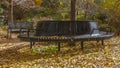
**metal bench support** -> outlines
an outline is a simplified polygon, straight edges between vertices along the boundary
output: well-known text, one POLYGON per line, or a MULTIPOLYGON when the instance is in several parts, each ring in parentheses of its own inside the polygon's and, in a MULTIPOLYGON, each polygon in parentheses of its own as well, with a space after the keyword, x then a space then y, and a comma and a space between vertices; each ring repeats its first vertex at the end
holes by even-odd
POLYGON ((31 41, 30 42, 30 48, 31 50, 34 43, 31 41))
POLYGON ((60 42, 58 42, 58 51, 60 51, 60 42))
POLYGON ((101 40, 102 44, 103 46, 104 44, 104 40, 101 40))
POLYGON ((83 51, 84 46, 83 48, 84 43, 85 42, 81 41, 81 48, 83 51))

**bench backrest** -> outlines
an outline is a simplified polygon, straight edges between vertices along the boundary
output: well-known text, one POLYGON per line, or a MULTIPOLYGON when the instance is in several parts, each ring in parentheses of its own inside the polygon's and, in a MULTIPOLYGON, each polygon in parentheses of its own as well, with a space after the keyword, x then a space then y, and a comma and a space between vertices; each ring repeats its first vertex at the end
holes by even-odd
POLYGON ((8 25, 8 29, 19 29, 24 28, 29 29, 33 28, 33 22, 25 22, 13 23, 9 22, 8 25))
POLYGON ((90 31, 90 26, 89 21, 76 21, 76 27, 77 25, 76 29, 76 33, 77 35, 88 34, 92 31, 90 31))
MULTIPOLYGON (((36 34, 38 36, 42 36, 40 35, 45 36, 52 36, 50 35, 55 36, 57 35, 62 36, 62 35, 65 36, 77 35, 90 34, 93 29, 97 29, 98 27, 97 22, 93 21, 42 21, 38 22, 36 29, 37 29, 36 34)), ((94 33, 98 33, 96 30, 94 33)))
POLYGON ((98 25, 98 23, 94 21, 90 21, 92 22, 89 22, 90 30, 91 33, 92 31, 92 34, 99 34, 98 25))
POLYGON ((37 36, 44 35, 42 36, 51 35, 57 35, 57 23, 56 22, 48 21, 50 22, 46 21, 42 21, 38 23, 36 29, 37 29, 36 34, 37 36))

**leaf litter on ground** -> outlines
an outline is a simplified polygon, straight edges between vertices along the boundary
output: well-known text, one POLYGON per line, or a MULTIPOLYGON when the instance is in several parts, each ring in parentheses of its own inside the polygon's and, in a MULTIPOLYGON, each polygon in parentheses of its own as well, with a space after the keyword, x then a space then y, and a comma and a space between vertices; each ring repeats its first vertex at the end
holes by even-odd
POLYGON ((38 67, 44 68, 48 68, 46 67, 53 68, 64 68, 62 67, 69 68, 91 68, 89 67, 96 68, 105 68, 109 67, 114 68, 119 68, 120 66, 120 37, 114 37, 110 39, 105 41, 105 45, 103 47, 100 43, 92 42, 85 42, 85 46, 84 50, 81 50, 79 45, 79 41, 77 44, 76 42, 76 46, 70 46, 65 43, 62 44, 61 50, 59 53, 57 50, 57 46, 53 43, 36 43, 32 50, 30 49, 29 48, 29 42, 25 42, 18 39, 19 38, 14 38, 11 40, 9 40, 3 37, 6 34, 0 34, 0 36, 2 39, 0 43, 0 68, 2 67, 4 68, 8 67, 19 68, 23 67, 24 68, 40 68, 38 67), (45 46, 43 45, 45 44, 45 46), (47 46, 48 45, 50 46, 47 46))

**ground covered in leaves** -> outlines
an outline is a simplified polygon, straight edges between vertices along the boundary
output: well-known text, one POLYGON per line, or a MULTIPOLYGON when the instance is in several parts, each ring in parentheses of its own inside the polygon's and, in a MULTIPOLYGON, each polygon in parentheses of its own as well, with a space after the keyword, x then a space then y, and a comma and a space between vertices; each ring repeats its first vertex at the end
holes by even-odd
POLYGON ((0 68, 119 68, 120 66, 120 37, 114 37, 110 39, 105 41, 105 45, 104 46, 99 42, 100 43, 94 42, 85 42, 84 50, 81 50, 80 47, 79 42, 76 43, 76 46, 68 46, 67 43, 63 43, 62 47, 60 52, 57 51, 57 46, 55 46, 55 43, 36 43, 32 50, 29 49, 29 42, 22 41, 15 37, 15 38, 10 39, 6 39, 6 34, 0 32, 0 68))

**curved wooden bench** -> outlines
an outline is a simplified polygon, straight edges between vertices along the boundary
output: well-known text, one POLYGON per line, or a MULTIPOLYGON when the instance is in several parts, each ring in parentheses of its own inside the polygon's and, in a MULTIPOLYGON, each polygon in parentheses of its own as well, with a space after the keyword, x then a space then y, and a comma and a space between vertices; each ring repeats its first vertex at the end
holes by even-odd
MULTIPOLYGON (((104 40, 112 37, 114 34, 109 31, 104 32, 99 30, 98 25, 98 23, 94 21, 40 21, 37 25, 36 29, 32 29, 28 30, 29 31, 25 34, 21 34, 20 33, 19 38, 28 39, 29 39, 30 43, 30 48, 32 48, 32 46, 33 46, 35 42, 57 42, 58 44, 58 49, 60 52, 60 43, 63 42, 70 42, 81 41, 81 49, 83 49, 83 45, 85 44, 82 44, 86 41, 101 41, 103 46, 104 42, 104 40)), ((111 30, 110 27, 109 30, 111 30)))

